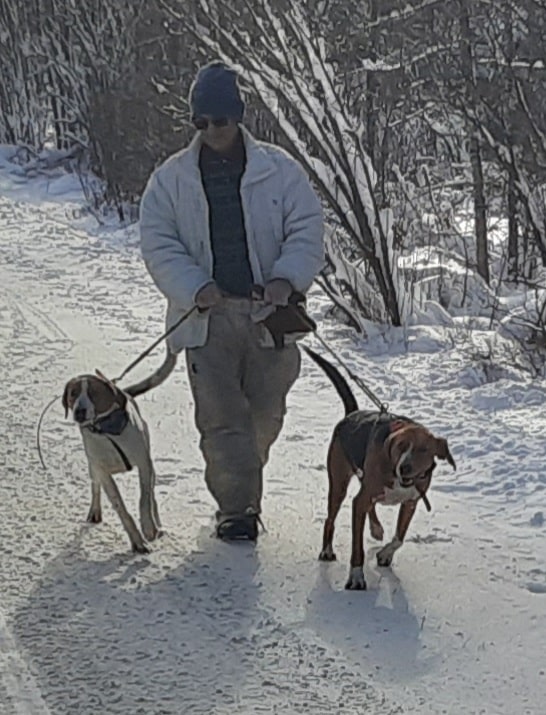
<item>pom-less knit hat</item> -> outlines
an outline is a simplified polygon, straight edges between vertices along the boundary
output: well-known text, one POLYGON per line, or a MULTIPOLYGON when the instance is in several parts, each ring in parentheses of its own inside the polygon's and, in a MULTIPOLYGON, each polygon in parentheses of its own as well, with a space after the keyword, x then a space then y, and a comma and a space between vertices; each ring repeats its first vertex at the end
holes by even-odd
POLYGON ((201 67, 190 89, 189 100, 193 117, 208 116, 215 118, 222 118, 226 117, 238 121, 242 120, 245 106, 237 84, 237 72, 220 61, 216 61, 201 67))

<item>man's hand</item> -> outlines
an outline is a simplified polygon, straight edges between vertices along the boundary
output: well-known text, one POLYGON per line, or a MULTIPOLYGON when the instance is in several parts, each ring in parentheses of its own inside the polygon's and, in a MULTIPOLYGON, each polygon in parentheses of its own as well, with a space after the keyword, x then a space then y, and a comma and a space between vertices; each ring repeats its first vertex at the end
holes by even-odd
POLYGON ((266 304, 270 304, 276 306, 286 306, 288 303, 288 299, 293 292, 293 288, 290 282, 285 279, 273 279, 265 285, 263 299, 266 304))
POLYGON ((223 298, 222 294, 216 283, 212 281, 199 290, 195 298, 195 303, 200 310, 206 310, 218 304, 223 298))

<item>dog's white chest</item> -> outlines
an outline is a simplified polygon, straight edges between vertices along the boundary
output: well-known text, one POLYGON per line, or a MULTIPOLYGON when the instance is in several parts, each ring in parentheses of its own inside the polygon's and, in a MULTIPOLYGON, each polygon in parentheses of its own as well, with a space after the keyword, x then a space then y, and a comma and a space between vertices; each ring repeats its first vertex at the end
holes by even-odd
POLYGON ((381 503, 388 506, 392 506, 401 504, 407 501, 420 499, 420 495, 415 486, 407 487, 403 487, 398 484, 391 488, 385 487, 384 492, 384 496, 381 500, 381 503))
POLYGON ((91 432, 85 429, 82 430, 83 442, 86 453, 91 464, 99 466, 110 474, 127 471, 127 462, 133 467, 145 464, 149 453, 149 443, 146 427, 139 415, 135 412, 129 409, 129 421, 120 435, 110 435, 91 432))
POLYGON ((88 459, 92 465, 98 466, 104 469, 109 473, 114 473, 127 470, 123 458, 107 435, 83 432, 83 438, 84 446, 88 459))

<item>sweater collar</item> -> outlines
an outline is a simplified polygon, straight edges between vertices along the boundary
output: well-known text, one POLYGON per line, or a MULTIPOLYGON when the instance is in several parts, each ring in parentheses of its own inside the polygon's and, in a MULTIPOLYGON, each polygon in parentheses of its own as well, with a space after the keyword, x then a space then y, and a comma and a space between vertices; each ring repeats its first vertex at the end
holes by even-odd
MULTIPOLYGON (((263 143, 257 141, 246 128, 240 125, 240 130, 246 156, 246 165, 242 180, 242 185, 248 185, 262 181, 274 172, 276 168, 274 161, 263 143)), ((192 140, 186 149, 181 152, 181 159, 190 162, 193 167, 195 174, 195 178, 200 182, 199 165, 199 157, 203 143, 200 134, 196 133, 192 140)))

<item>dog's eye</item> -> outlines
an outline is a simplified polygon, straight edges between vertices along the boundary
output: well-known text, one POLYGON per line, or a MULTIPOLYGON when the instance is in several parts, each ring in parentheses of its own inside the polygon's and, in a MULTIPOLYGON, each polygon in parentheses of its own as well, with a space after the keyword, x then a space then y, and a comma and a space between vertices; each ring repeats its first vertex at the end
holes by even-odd
POLYGON ((417 446, 413 450, 415 454, 424 454, 428 451, 426 447, 421 446, 417 446))

